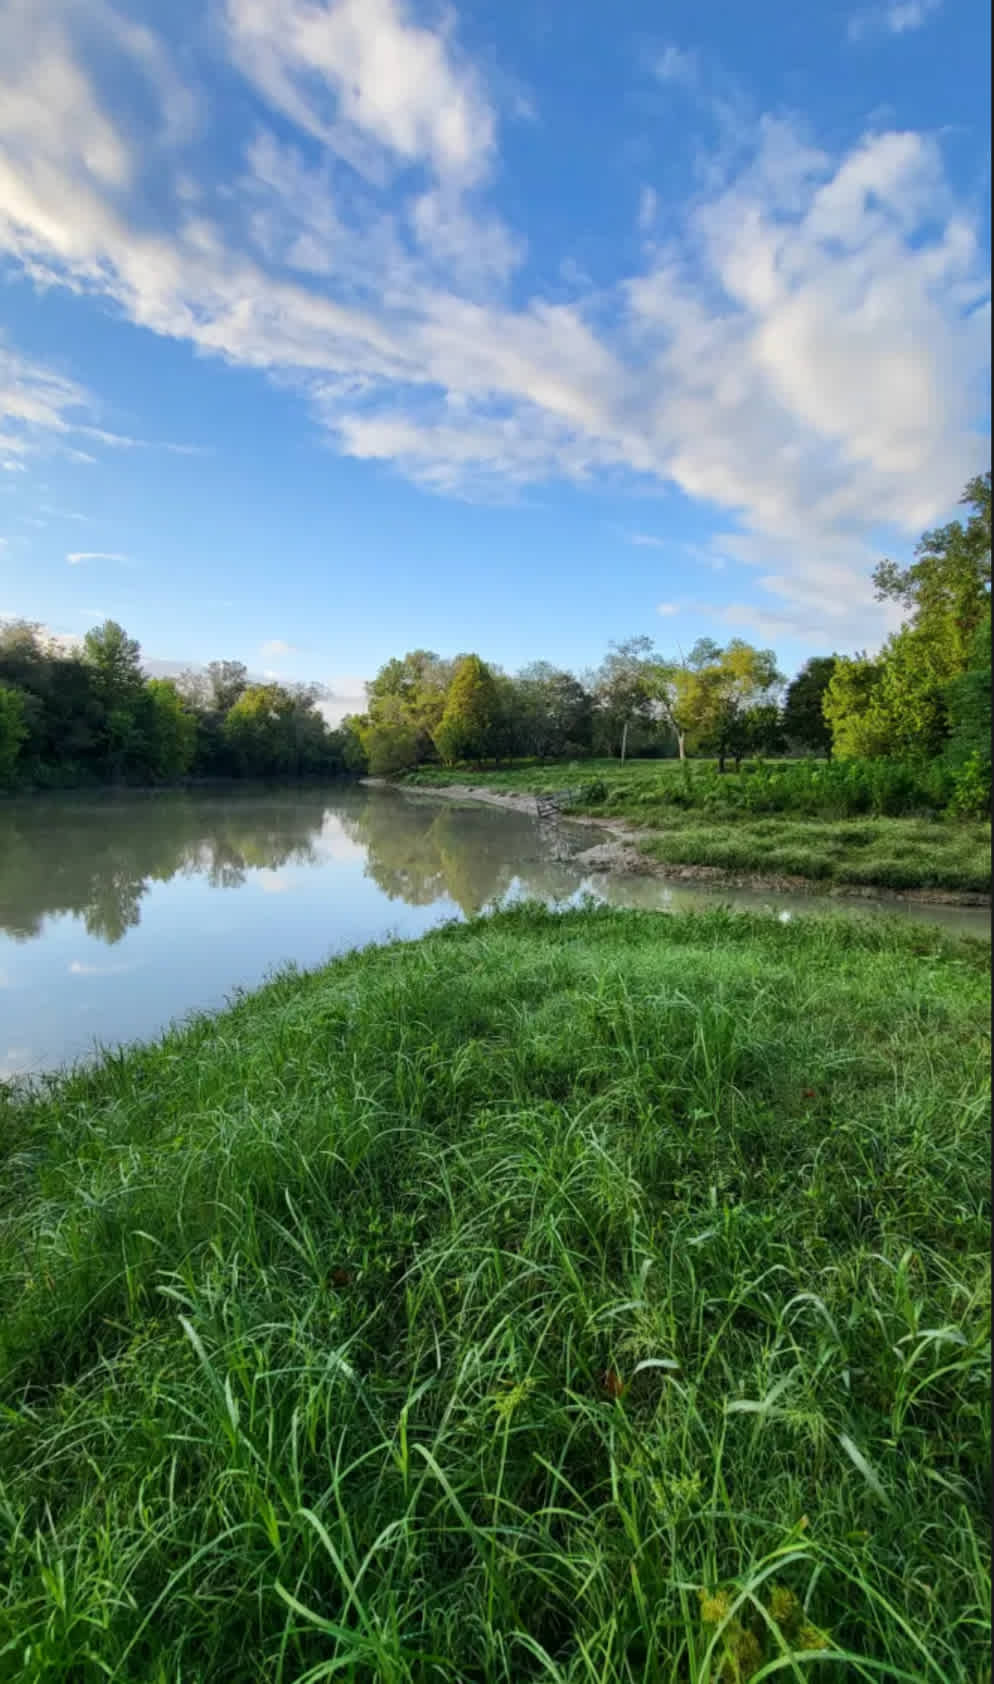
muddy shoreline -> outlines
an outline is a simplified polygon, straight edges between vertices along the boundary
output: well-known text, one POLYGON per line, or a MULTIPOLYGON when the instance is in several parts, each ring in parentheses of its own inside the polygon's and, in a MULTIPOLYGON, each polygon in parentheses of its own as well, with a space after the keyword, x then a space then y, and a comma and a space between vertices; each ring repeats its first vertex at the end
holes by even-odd
MULTIPOLYGON (((690 884, 696 881, 714 887, 819 895, 832 898, 973 907, 990 907, 991 897, 982 893, 928 888, 897 890, 881 885, 836 884, 799 876, 729 870, 717 866, 669 863, 642 853, 639 842, 659 839, 663 833, 641 829, 623 820, 571 813, 564 815, 570 824, 582 825, 606 832, 609 839, 573 856, 573 863, 588 871, 652 877, 690 884)), ((388 779, 364 778, 359 782, 372 786, 401 788, 408 797, 420 795, 485 804, 534 816, 537 812, 536 798, 528 792, 499 791, 467 784, 412 787, 397 785, 388 779)))

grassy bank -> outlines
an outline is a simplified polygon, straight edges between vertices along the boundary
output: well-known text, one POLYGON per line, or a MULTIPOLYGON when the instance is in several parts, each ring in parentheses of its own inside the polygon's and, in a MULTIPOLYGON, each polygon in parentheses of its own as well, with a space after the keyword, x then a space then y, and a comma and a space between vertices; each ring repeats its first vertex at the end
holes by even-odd
POLYGON ((3 1345, 0 1351, 0 1519, 4 1535, 0 1678, 28 1681, 481 1681, 640 1684, 757 1677, 976 1681, 986 1665, 987 1267, 986 950, 883 923, 593 911, 560 916, 525 908, 276 982, 233 1008, 30 1096, 3 1099, 3 1345))
POLYGON ((422 769, 405 781, 424 788, 466 783, 507 793, 581 792, 572 807, 578 813, 623 820, 652 832, 645 851, 663 863, 703 865, 729 871, 805 878, 821 884, 899 890, 935 889, 966 894, 989 894, 991 878, 991 824, 967 819, 908 817, 823 817, 805 814, 752 812, 735 807, 736 791, 749 799, 750 777, 741 784, 731 772, 721 782, 731 804, 718 811, 704 800, 713 775, 709 764, 694 763, 701 803, 685 807, 682 774, 677 761, 644 761, 621 765, 618 761, 568 765, 519 767, 482 773, 422 769))

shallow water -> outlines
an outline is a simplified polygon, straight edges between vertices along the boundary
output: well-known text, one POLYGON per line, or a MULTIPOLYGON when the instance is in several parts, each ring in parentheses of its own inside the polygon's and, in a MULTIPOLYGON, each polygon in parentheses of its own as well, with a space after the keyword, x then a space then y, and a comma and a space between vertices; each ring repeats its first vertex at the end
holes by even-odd
POLYGON ((988 910, 839 900, 813 896, 711 889, 649 878, 587 875, 571 859, 599 838, 579 825, 542 826, 528 815, 418 794, 350 785, 319 788, 45 796, 0 804, 0 1076, 51 1068, 104 1046, 150 1036, 191 1009, 219 1006, 236 987, 251 987, 288 960, 308 968, 348 948, 393 936, 412 937, 447 919, 472 915, 501 896, 527 895, 560 902, 588 892, 612 904, 673 910, 721 901, 791 916, 829 908, 867 917, 885 911, 989 937, 988 910))

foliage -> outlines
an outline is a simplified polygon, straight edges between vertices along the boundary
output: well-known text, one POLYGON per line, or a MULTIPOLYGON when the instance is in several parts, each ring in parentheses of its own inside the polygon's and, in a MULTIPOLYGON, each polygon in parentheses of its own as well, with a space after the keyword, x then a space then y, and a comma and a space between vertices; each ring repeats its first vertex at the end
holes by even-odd
POLYGON ((549 913, 524 907, 414 943, 358 953, 310 976, 287 975, 224 1012, 29 1093, 2 1095, 0 1489, 5 1535, 0 1677, 28 1684, 118 1679, 426 1684, 713 1684, 720 1677, 976 1680, 986 1675, 989 1635, 987 1494, 989 1461, 988 951, 887 922, 605 912, 549 913))
POLYGON ((11 784, 14 780, 15 771, 20 750, 29 733, 25 717, 25 707, 22 692, 0 681, 0 787, 11 784))
POLYGON ((861 655, 848 659, 838 659, 823 698, 823 712, 832 734, 833 751, 840 760, 886 754, 888 744, 887 728, 876 703, 882 676, 882 663, 861 655))
POLYGON ((367 722, 363 729, 361 741, 367 770, 374 776, 387 776, 405 771, 417 764, 419 755, 420 735, 416 726, 403 720, 392 720, 386 716, 367 722))
POLYGON ((946 748, 946 755, 956 763, 976 757, 989 764, 991 757, 991 622, 989 608, 986 617, 975 629, 969 650, 967 670, 948 685, 945 698, 949 722, 949 738, 946 748))
POLYGON ((724 771, 726 757, 731 755, 737 763, 755 747, 757 737, 770 736, 770 698, 782 682, 772 650, 758 650, 743 640, 734 638, 723 648, 704 638, 693 647, 686 663, 672 670, 672 682, 683 727, 699 745, 716 753, 720 771, 724 771))
POLYGON ((805 752, 828 757, 832 748, 832 733, 823 711, 823 700, 837 664, 837 656, 811 657, 788 686, 785 693, 782 720, 783 730, 789 745, 805 752))
POLYGON ((974 818, 991 817, 991 757, 989 746, 985 755, 975 750, 964 760, 958 763, 953 774, 953 791, 949 805, 951 812, 974 818))
POLYGON ((225 716, 224 737, 240 771, 249 776, 294 776, 321 769, 328 730, 315 706, 315 695, 304 687, 292 691, 273 682, 265 685, 249 685, 225 716))
POLYGON ((185 672, 175 679, 149 679, 143 674, 139 644, 112 620, 88 632, 80 651, 60 645, 34 625, 17 621, 0 624, 0 684, 17 697, 22 726, 13 763, 7 767, 7 784, 49 787, 82 783, 170 783, 189 777, 297 775, 344 770, 345 738, 329 731, 317 707, 318 691, 304 687, 249 686, 245 667, 236 661, 213 661, 204 673, 185 672), (250 699, 252 689, 265 691, 266 704, 250 699))
POLYGON ((151 679, 145 684, 146 722, 146 763, 151 776, 155 781, 168 782, 183 778, 190 770, 196 753, 197 729, 195 716, 185 705, 176 684, 168 679, 151 679))
POLYGON ((610 753, 624 760, 633 747, 629 737, 633 726, 641 726, 645 730, 662 710, 660 706, 660 659, 649 637, 638 636, 612 644, 594 680, 594 701, 604 742, 610 753))
POLYGON ((590 752, 594 698, 572 673, 557 668, 547 662, 538 661, 522 669, 513 681, 509 698, 515 721, 511 753, 547 759, 590 752))
POLYGON ((446 693, 444 709, 432 735, 434 743, 444 763, 451 764, 460 760, 482 760, 494 753, 498 746, 497 738, 501 723, 500 697, 493 672, 477 655, 467 655, 458 660, 446 693))
POLYGON ((957 685, 973 670, 990 671, 989 637, 977 636, 990 622, 991 482, 989 472, 969 482, 961 500, 973 510, 965 526, 959 520, 922 535, 912 565, 903 570, 891 561, 880 562, 873 576, 879 598, 896 602, 909 614, 906 623, 888 639, 877 661, 840 661, 826 693, 825 715, 832 727, 835 752, 841 756, 935 754, 942 751, 950 730, 950 706, 961 706, 964 693, 976 695, 980 680, 957 690, 957 685))

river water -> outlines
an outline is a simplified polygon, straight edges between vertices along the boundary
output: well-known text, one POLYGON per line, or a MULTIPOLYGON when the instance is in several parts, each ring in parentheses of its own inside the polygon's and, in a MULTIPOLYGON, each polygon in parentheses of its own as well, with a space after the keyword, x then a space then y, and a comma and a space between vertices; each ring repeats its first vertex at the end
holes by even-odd
POLYGON ((217 1007, 237 987, 252 987, 288 960, 307 968, 349 948, 394 936, 414 937, 444 920, 472 915, 502 896, 524 895, 565 902, 588 892, 613 904, 674 910, 721 900, 790 916, 847 905, 856 917, 893 910, 952 929, 990 935, 987 910, 819 899, 814 896, 704 889, 647 878, 585 874, 572 858, 599 838, 580 825, 543 826, 525 814, 415 793, 342 784, 319 788, 42 796, 0 803, 0 1077, 51 1068, 91 1053, 95 1047, 148 1037, 194 1008, 217 1007))

